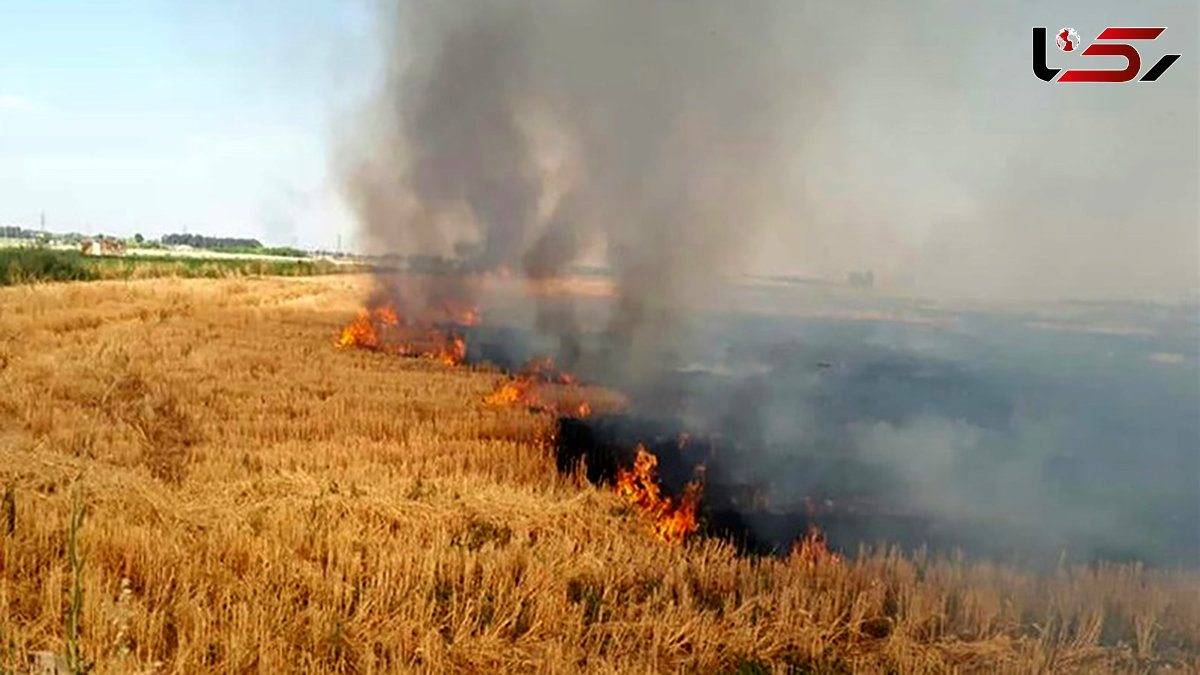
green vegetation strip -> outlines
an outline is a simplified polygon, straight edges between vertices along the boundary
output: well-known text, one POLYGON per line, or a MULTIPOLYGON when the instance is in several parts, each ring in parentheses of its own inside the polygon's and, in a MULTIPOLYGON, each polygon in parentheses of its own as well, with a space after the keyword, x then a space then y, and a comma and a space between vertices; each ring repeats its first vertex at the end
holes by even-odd
POLYGON ((78 281, 167 277, 196 278, 219 278, 235 276, 309 276, 363 271, 358 265, 343 265, 321 260, 300 260, 292 261, 249 259, 220 259, 164 257, 128 257, 86 256, 79 252, 47 249, 0 249, 0 286, 27 283, 58 281, 78 281))

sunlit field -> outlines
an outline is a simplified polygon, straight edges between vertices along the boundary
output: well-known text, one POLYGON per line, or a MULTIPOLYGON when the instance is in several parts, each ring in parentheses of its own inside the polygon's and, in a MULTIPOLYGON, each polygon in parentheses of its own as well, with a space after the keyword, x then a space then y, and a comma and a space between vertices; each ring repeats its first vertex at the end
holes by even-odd
POLYGON ((369 278, 341 275, 316 278, 167 279, 11 286, 0 291, 0 672, 319 673, 433 672, 832 673, 869 672, 1197 672, 1200 664, 1200 573, 1103 564, 1038 573, 956 557, 905 555, 883 549, 843 558, 801 550, 784 557, 742 557, 727 543, 695 536, 670 544, 614 489, 558 473, 550 447, 551 415, 487 402, 503 373, 336 345, 339 334, 370 292, 369 278))

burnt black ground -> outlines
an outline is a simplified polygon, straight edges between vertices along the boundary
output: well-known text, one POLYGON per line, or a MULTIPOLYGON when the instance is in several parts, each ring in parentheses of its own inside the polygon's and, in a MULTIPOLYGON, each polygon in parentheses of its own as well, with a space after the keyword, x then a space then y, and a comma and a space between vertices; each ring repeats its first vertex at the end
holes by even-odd
MULTIPOLYGON (((1196 310, 1150 306, 1081 304, 1060 307, 1061 314, 902 308, 911 321, 828 316, 788 317, 745 312, 711 312, 695 317, 670 338, 659 369, 615 382, 612 369, 586 357, 602 351, 603 330, 582 332, 583 357, 575 371, 582 379, 619 389, 631 400, 630 415, 559 421, 558 460, 565 471, 583 459, 593 481, 610 481, 617 465, 628 464, 639 441, 658 456, 667 492, 679 491, 701 461, 706 467, 702 515, 707 533, 732 539, 749 552, 783 551, 815 521, 825 532, 830 545, 847 553, 882 541, 907 548, 964 549, 969 555, 1054 564, 1065 554, 1069 561, 1140 560, 1155 565, 1200 565, 1200 342, 1196 310)), ((555 353, 555 339, 516 326, 474 328, 468 338, 469 357, 517 370, 529 357, 555 353)))

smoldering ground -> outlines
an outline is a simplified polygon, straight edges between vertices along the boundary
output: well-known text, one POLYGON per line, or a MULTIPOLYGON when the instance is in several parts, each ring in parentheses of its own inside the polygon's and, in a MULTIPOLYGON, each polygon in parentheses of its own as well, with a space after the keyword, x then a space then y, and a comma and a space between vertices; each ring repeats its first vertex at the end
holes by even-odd
POLYGON ((773 523, 771 511, 803 511, 815 504, 833 543, 850 548, 883 539, 909 546, 961 546, 970 551, 1029 563, 1054 564, 1063 553, 1071 560, 1115 559, 1191 565, 1200 562, 1200 426, 1193 411, 1200 407, 1200 351, 1195 344, 1196 308, 1174 315, 1154 306, 1092 305, 1088 319, 1051 326, 1024 312, 1001 313, 948 309, 918 311, 877 299, 883 317, 763 317, 737 313, 711 322, 708 365, 660 379, 660 387, 674 390, 675 412, 695 432, 726 440, 738 451, 722 463, 729 482, 769 486, 764 527, 773 523), (874 517, 892 516, 885 526, 869 527, 874 517))
MULTIPOLYGON (((1152 90, 1055 91, 1027 73, 1029 28, 1043 20, 1035 4, 969 10, 940 4, 863 11, 839 3, 513 2, 411 2, 379 9, 383 56, 377 93, 344 135, 336 163, 367 240, 381 251, 457 255, 461 276, 381 287, 412 313, 479 301, 470 274, 504 269, 536 281, 561 276, 578 263, 605 263, 616 284, 611 298, 583 303, 531 294, 529 319, 516 311, 484 314, 489 323, 515 324, 496 345, 510 362, 527 338, 574 370, 629 392, 638 409, 731 439, 738 455, 729 470, 768 477, 783 501, 823 495, 829 502, 885 494, 889 508, 1000 523, 1044 548, 1069 540, 1087 555, 1144 555, 1195 559, 1195 540, 1187 536, 1197 488, 1178 477, 1195 468, 1196 429, 1177 414, 1200 394, 1150 361, 1132 356, 1121 375, 1064 374, 1049 352, 1002 342, 990 346, 1013 363, 981 371, 987 352, 941 341, 929 352, 877 324, 881 335, 828 341, 815 326, 714 318, 712 313, 741 271, 772 270, 841 273, 870 266, 890 290, 1005 300, 1073 296, 1174 297, 1196 289, 1197 160, 1194 79, 1176 78, 1152 90), (745 372, 726 362, 750 343, 774 355, 745 372), (1171 397, 1169 421, 1143 403, 1157 391, 1171 397), (1176 550, 1147 523, 1169 523, 1185 544, 1176 550), (1123 409, 1114 394, 1131 381, 1144 397, 1123 409), (816 456, 853 457, 834 475, 831 463, 787 464, 816 456), (1160 479, 1169 481, 1169 499, 1152 499, 1160 479)), ((1128 25, 1171 25, 1172 51, 1195 51, 1195 9, 1163 4, 1123 18, 1128 25)), ((1117 5, 1079 3, 1044 19, 1102 24, 1117 5)), ((1006 331, 1021 344, 1055 343, 1048 332, 1006 331)))

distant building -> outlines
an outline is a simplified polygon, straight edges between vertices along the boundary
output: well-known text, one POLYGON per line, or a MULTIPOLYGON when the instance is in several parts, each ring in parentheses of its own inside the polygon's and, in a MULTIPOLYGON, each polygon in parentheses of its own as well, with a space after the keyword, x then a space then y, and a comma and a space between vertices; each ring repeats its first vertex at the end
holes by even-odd
POLYGON ((95 239, 85 239, 81 244, 81 250, 84 255, 109 256, 123 256, 125 253, 125 244, 121 240, 102 236, 95 239))

